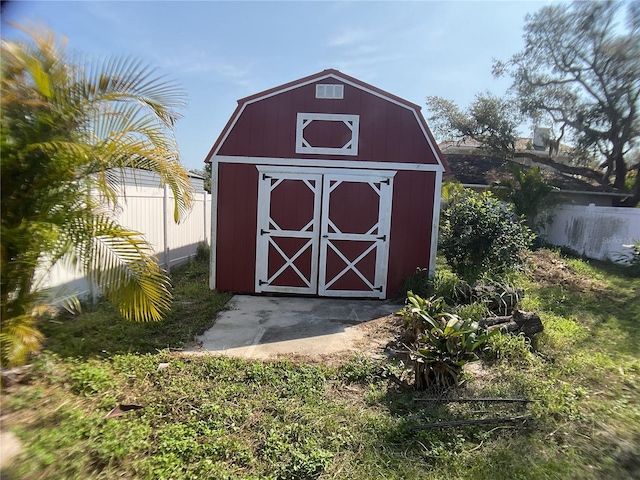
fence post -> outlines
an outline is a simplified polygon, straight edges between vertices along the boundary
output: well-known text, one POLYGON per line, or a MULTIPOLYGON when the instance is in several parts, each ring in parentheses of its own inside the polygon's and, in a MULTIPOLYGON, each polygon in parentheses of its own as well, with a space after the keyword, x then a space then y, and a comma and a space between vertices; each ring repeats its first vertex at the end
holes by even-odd
POLYGON ((165 183, 164 187, 163 200, 163 236, 164 250, 166 271, 170 271, 170 249, 168 243, 168 233, 169 211, 169 197, 168 199, 169 191, 169 187, 165 183))
POLYGON ((208 245, 210 245, 210 240, 209 242, 208 235, 209 230, 207 227, 208 222, 207 211, 207 201, 208 191, 207 193, 206 190, 203 193, 203 209, 204 215, 203 222, 204 234, 203 239, 204 237, 204 242, 208 245))

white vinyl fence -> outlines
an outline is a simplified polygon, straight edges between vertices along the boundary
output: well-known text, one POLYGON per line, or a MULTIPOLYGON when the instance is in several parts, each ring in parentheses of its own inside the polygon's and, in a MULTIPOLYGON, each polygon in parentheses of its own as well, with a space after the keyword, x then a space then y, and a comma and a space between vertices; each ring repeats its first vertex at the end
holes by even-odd
POLYGON ((587 206, 569 205, 560 205, 554 209, 552 223, 546 227, 544 234, 547 241, 553 245, 567 247, 588 258, 621 262, 620 255, 629 255, 630 249, 623 247, 633 243, 633 239, 640 240, 640 208, 604 207, 592 205, 587 206))
MULTIPOLYGON (((124 188, 118 197, 119 209, 116 215, 117 222, 130 229, 141 232, 153 247, 160 263, 165 269, 185 262, 196 253, 199 243, 210 245, 211 220, 209 195, 203 188, 203 179, 196 176, 190 177, 195 190, 193 208, 187 218, 176 224, 173 219, 173 195, 168 187, 161 188, 158 175, 147 171, 129 169, 124 174, 123 182, 124 188)), ((63 292, 74 293, 82 297, 95 297, 96 293, 81 272, 66 264, 60 263, 43 277, 43 286, 63 292)))

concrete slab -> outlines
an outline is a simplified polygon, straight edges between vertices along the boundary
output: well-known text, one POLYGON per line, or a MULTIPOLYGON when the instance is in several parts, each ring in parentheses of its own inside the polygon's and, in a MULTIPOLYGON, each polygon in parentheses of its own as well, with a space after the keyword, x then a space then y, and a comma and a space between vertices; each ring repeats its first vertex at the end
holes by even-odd
POLYGON ((237 295, 230 300, 229 310, 222 312, 212 328, 197 338, 197 346, 189 350, 193 352, 204 352, 233 355, 248 358, 266 358, 279 354, 302 354, 309 355, 326 354, 353 349, 353 343, 363 335, 362 330, 353 328, 355 325, 386 316, 399 310, 402 306, 388 301, 297 297, 280 297, 237 295))

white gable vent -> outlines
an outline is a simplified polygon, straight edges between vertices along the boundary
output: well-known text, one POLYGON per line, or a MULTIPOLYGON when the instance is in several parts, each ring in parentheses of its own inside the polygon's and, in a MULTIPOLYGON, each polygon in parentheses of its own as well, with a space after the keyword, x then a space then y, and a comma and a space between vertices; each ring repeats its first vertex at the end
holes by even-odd
POLYGON ((321 99, 343 99, 344 95, 344 85, 338 84, 316 84, 316 98, 321 99))

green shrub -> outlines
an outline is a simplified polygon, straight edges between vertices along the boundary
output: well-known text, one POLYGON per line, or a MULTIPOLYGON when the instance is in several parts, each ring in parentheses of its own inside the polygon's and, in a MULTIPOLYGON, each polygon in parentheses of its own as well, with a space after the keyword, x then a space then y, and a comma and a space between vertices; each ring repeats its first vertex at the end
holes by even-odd
POLYGON ((510 270, 516 269, 523 264, 522 252, 531 247, 534 234, 516 216, 511 205, 504 204, 498 200, 489 192, 479 194, 467 189, 456 197, 455 201, 451 202, 443 212, 441 219, 440 247, 452 270, 468 283, 472 283, 483 275, 499 275, 510 270))

